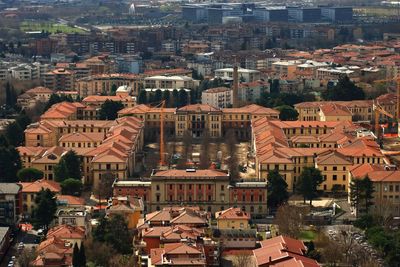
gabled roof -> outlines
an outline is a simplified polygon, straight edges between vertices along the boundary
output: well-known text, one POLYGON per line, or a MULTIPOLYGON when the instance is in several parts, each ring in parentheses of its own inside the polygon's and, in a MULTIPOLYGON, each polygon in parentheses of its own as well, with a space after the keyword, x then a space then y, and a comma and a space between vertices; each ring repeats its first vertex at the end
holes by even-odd
POLYGON ((186 105, 176 110, 178 111, 187 112, 221 112, 221 110, 219 108, 213 107, 207 104, 194 104, 190 105, 186 105))
POLYGON ((331 152, 326 153, 318 156, 316 160, 317 164, 324 165, 335 165, 333 166, 342 165, 352 165, 353 163, 350 159, 339 153, 335 151, 331 151, 331 152))
POLYGON ((64 225, 60 225, 50 229, 47 233, 47 238, 54 237, 58 238, 62 240, 69 239, 84 239, 85 237, 85 228, 80 226, 64 225))
POLYGON ((41 179, 33 182, 19 182, 19 183, 22 187, 22 188, 21 192, 26 193, 37 193, 41 191, 43 189, 50 189, 50 191, 57 193, 61 192, 61 188, 58 182, 47 180, 41 179))
POLYGON ((239 220, 237 219, 246 220, 250 220, 250 214, 241 210, 240 208, 236 208, 232 207, 225 210, 216 212, 215 215, 216 219, 219 220, 239 220))

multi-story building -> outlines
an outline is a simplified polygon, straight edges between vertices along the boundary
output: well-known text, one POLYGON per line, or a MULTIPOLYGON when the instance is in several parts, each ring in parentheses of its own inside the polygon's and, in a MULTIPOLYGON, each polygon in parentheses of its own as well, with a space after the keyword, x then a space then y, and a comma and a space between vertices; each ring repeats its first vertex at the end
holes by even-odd
POLYGON ((123 86, 128 86, 132 88, 131 94, 134 96, 138 96, 139 92, 139 89, 142 85, 142 79, 140 76, 133 74, 100 74, 98 75, 94 75, 78 80, 76 88, 78 92, 81 97, 88 97, 86 96, 105 94, 110 95, 114 87, 116 91, 118 87, 123 86))
POLYGON ((206 104, 214 107, 221 108, 226 108, 232 106, 232 91, 230 88, 222 87, 217 87, 219 88, 214 88, 208 89, 202 92, 202 104, 206 104))
POLYGON ((351 22, 353 19, 353 8, 351 7, 322 7, 321 10, 321 14, 323 18, 333 22, 351 22))
POLYGON ((289 21, 302 22, 312 22, 312 23, 321 21, 321 8, 317 8, 309 7, 299 8, 296 7, 292 8, 288 8, 288 11, 289 21))
MULTIPOLYGON (((379 214, 385 213, 394 216, 400 216, 400 171, 396 170, 389 170, 391 169, 381 165, 365 163, 367 164, 358 164, 353 166, 348 172, 349 178, 349 184, 356 179, 361 179, 368 177, 373 182, 374 190, 372 204, 373 202, 372 212, 379 214)), ((352 206, 356 214, 365 212, 365 207, 363 203, 359 203, 358 207, 352 206)), ((350 197, 348 202, 351 204, 350 197)))
POLYGON ((186 170, 154 170, 151 176, 151 196, 150 211, 160 210, 164 207, 173 205, 198 206, 203 210, 214 213, 232 206, 241 208, 242 211, 249 211, 253 216, 267 213, 266 198, 266 181, 246 182, 240 182, 230 185, 230 178, 228 173, 222 171, 212 170, 204 170, 188 169, 186 170))
POLYGON ((18 96, 17 101, 17 103, 20 107, 25 108, 31 107, 33 106, 38 102, 46 103, 50 98, 51 94, 55 93, 54 92, 54 91, 48 88, 44 87, 36 87, 26 91, 26 92, 18 96))
MULTIPOLYGON (((260 80, 261 76, 260 72, 257 70, 253 70, 241 68, 238 68, 238 72, 239 80, 242 82, 253 82, 259 80, 260 80)), ((227 80, 232 81, 233 79, 233 68, 225 68, 223 69, 216 69, 215 72, 215 76, 216 78, 220 78, 224 80, 227 80)))
POLYGON ((104 104, 108 99, 108 101, 121 102, 121 104, 125 107, 123 108, 128 108, 133 107, 136 103, 136 97, 128 96, 114 95, 116 96, 106 96, 93 95, 85 97, 82 101, 82 103, 88 107, 93 107, 91 108, 97 109, 101 108, 102 104, 104 104))
POLYGON ((327 179, 320 187, 327 192, 338 190, 346 190, 348 183, 346 172, 352 165, 364 163, 381 164, 387 164, 387 159, 380 150, 378 144, 373 140, 366 138, 357 138, 356 131, 362 128, 356 127, 350 122, 343 122, 339 121, 331 122, 319 122, 315 121, 303 122, 298 121, 294 122, 269 121, 263 118, 252 121, 252 134, 253 152, 255 157, 257 177, 266 179, 270 170, 278 170, 287 183, 289 190, 294 190, 298 178, 302 171, 303 167, 317 167, 327 179))
POLYGON ((145 88, 156 88, 177 89, 194 89, 199 85, 199 81, 187 76, 163 76, 159 75, 161 76, 153 76, 144 78, 144 84, 145 88))
MULTIPOLYGON (((330 106, 334 105, 341 110, 349 110, 352 116, 352 121, 367 121, 369 122, 374 120, 373 101, 371 100, 355 100, 351 101, 341 101, 319 102, 306 102, 295 104, 295 108, 299 114, 298 120, 303 121, 317 121, 321 120, 320 112, 323 106, 330 106)), ((382 95, 375 99, 380 106, 386 111, 391 114, 397 117, 397 111, 396 107, 397 103, 396 96, 393 94, 386 94, 382 95)), ((380 115, 380 119, 382 119, 384 115, 380 115)))
POLYGON ((75 75, 74 71, 70 71, 63 68, 59 68, 51 71, 44 74, 43 80, 44 86, 51 89, 55 91, 59 90, 61 91, 65 90, 66 91, 73 91, 75 86, 75 75))
POLYGON ((22 182, 18 183, 21 187, 19 194, 19 209, 21 215, 29 217, 36 206, 35 200, 37 195, 42 189, 46 190, 47 189, 56 194, 58 194, 61 192, 61 188, 59 184, 53 181, 46 180, 43 179, 32 182, 22 182))
POLYGON ((21 186, 15 183, 0 183, 0 220, 2 225, 14 226, 17 221, 17 214, 19 214, 19 200, 18 196, 21 189, 21 186))

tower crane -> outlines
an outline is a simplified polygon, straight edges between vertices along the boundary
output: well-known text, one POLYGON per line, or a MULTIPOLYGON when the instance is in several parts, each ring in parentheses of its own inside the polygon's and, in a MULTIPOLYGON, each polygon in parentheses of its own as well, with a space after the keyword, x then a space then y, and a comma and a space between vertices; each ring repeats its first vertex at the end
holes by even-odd
POLYGON ((378 103, 374 101, 373 105, 373 109, 375 114, 375 123, 374 125, 375 133, 379 139, 380 132, 379 129, 379 118, 380 114, 382 114, 388 117, 393 119, 394 117, 395 116, 391 114, 384 110, 378 103))

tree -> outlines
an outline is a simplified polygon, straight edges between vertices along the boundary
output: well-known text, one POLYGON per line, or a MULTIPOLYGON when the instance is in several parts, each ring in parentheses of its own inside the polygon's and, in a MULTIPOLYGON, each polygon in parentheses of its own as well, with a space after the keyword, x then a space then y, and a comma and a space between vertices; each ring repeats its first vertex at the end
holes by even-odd
POLYGON ((15 105, 17 100, 17 95, 16 95, 14 87, 9 83, 11 82, 6 82, 5 87, 6 101, 6 105, 11 107, 15 105))
POLYGON ((328 88, 326 92, 323 95, 323 96, 325 100, 337 101, 344 101, 361 100, 365 99, 365 94, 363 90, 352 82, 347 75, 341 77, 336 85, 336 86, 328 88))
POLYGON ((68 178, 61 182, 61 184, 62 194, 69 195, 80 196, 82 192, 83 186, 81 180, 76 179, 72 178, 68 178))
POLYGON ((147 94, 146 90, 142 89, 139 94, 138 101, 139 104, 147 104, 147 94))
POLYGON ((268 172, 268 198, 267 203, 270 209, 275 209, 282 205, 282 204, 286 203, 289 197, 287 190, 288 185, 280 174, 278 170, 273 170, 268 172))
POLYGON ((158 102, 157 103, 161 101, 162 99, 162 91, 159 89, 158 88, 155 92, 154 98, 154 102, 158 102))
POLYGON ((365 211, 368 214, 370 206, 374 205, 372 201, 373 197, 374 189, 372 181, 370 180, 368 176, 367 176, 362 179, 352 179, 352 180, 350 184, 350 201, 352 206, 355 207, 356 211, 356 217, 358 217, 358 214, 360 210, 360 205, 364 205, 365 211))
POLYGON ((186 164, 191 154, 192 150, 193 137, 192 136, 189 131, 185 131, 183 135, 182 141, 183 143, 183 149, 181 157, 178 161, 177 167, 182 169, 186 168, 186 164))
POLYGON ((23 144, 24 138, 24 131, 20 126, 18 123, 14 122, 7 126, 5 133, 6 138, 9 144, 15 146, 19 146, 23 144))
POLYGON ((297 110, 292 107, 287 105, 284 105, 282 106, 275 107, 276 109, 280 111, 279 118, 283 121, 294 121, 298 119, 299 112, 298 114, 297 110))
POLYGON ((173 107, 178 107, 179 105, 179 93, 177 89, 174 89, 172 93, 173 101, 173 107))
POLYGON ((26 248, 25 247, 21 253, 19 253, 18 259, 18 263, 20 267, 27 267, 31 266, 30 264, 36 257, 35 248, 32 247, 31 249, 26 248))
POLYGON ((238 169, 239 165, 237 156, 236 145, 238 143, 236 137, 235 132, 231 129, 229 129, 226 134, 226 142, 228 157, 227 163, 230 174, 230 178, 233 180, 236 180, 240 178, 238 169))
POLYGON ((47 189, 46 190, 42 189, 37 195, 35 199, 36 206, 33 211, 34 216, 33 221, 34 225, 36 228, 43 227, 47 228, 54 218, 57 208, 56 198, 54 193, 47 189))
POLYGON ((110 95, 116 95, 116 92, 118 88, 116 84, 114 84, 111 86, 111 90, 110 95))
POLYGON ((13 146, 0 146, 0 182, 16 182, 17 180, 17 172, 21 169, 22 165, 19 153, 18 152, 13 146))
POLYGON ((43 178, 44 173, 40 170, 33 168, 22 168, 24 169, 20 169, 17 173, 17 176, 19 180, 19 181, 26 182, 30 182, 38 180, 42 178, 43 178))
POLYGON ((52 94, 49 99, 45 108, 45 112, 47 110, 53 105, 57 103, 63 102, 62 101, 59 95, 57 94, 52 94))
POLYGON ((82 267, 86 267, 86 262, 87 264, 86 257, 85 248, 84 243, 82 243, 79 250, 79 266, 82 267))
POLYGON ((123 104, 119 101, 106 100, 101 106, 99 113, 99 116, 100 120, 115 120, 118 116, 118 111, 119 111, 123 108, 123 104))
POLYGON ((108 199, 113 196, 113 191, 112 186, 115 180, 115 176, 110 172, 106 173, 104 173, 99 181, 99 185, 94 189, 96 196, 97 194, 100 202, 101 200, 102 199, 108 199))
POLYGON ((209 150, 210 140, 208 131, 204 131, 202 136, 201 145, 200 161, 199 164, 200 169, 207 169, 209 168, 211 163, 209 155, 209 150))
POLYGON ((234 265, 232 266, 236 267, 239 267, 252 266, 252 254, 251 254, 244 252, 240 252, 236 254, 235 253, 233 261, 234 265))
POLYGON ((170 100, 170 91, 167 89, 163 91, 162 98, 165 102, 165 106, 168 107, 172 106, 171 105, 170 100))
POLYGON ((290 236, 288 237, 298 238, 302 228, 304 224, 304 217, 308 212, 308 208, 303 207, 291 206, 286 204, 279 207, 276 214, 275 218, 274 223, 278 225, 279 229, 279 234, 290 236))
POLYGON ((68 178, 72 178, 79 179, 81 178, 81 171, 80 164, 81 164, 80 157, 73 150, 69 150, 66 154, 62 156, 59 162, 54 168, 54 173, 55 177, 58 182, 61 182, 68 178))
POLYGON ((75 243, 73 248, 72 263, 73 267, 80 267, 81 265, 80 266, 79 255, 79 249, 77 243, 75 243))
POLYGON ((112 216, 110 220, 102 219, 98 227, 94 230, 93 236, 95 241, 108 243, 110 245, 119 253, 124 254, 132 254, 132 236, 128 230, 128 226, 125 220, 121 215, 117 214, 117 215, 112 216))
POLYGON ((305 204, 306 200, 310 200, 310 206, 312 206, 312 200, 317 197, 317 191, 318 187, 324 180, 322 174, 321 176, 321 171, 313 167, 304 167, 303 170, 300 175, 298 181, 296 188, 297 192, 303 196, 304 202, 305 204))
POLYGON ((116 254, 110 259, 109 264, 108 266, 111 267, 130 266, 138 266, 134 254, 132 255, 126 255, 116 254))
POLYGON ((23 110, 20 115, 16 118, 16 122, 21 128, 21 129, 25 130, 27 126, 31 123, 31 119, 29 118, 25 112, 25 110, 23 110))
POLYGON ((109 261, 116 253, 115 249, 110 245, 107 243, 96 241, 91 238, 88 238, 84 243, 86 250, 87 258, 90 263, 93 263, 94 266, 108 266, 109 262, 109 261))
POLYGON ((185 89, 180 89, 179 92, 179 94, 178 107, 180 107, 184 106, 188 104, 188 95, 185 89))

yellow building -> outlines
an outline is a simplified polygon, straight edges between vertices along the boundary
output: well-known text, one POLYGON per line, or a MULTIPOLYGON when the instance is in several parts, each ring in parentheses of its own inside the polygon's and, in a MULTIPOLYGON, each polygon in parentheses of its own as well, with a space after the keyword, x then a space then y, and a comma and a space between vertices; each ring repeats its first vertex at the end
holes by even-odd
POLYGON ((218 229, 248 229, 250 228, 249 224, 249 221, 251 217, 248 213, 243 211, 239 208, 234 208, 232 207, 225 210, 216 212, 215 217, 217 221, 217 225, 218 229))
POLYGON ((106 213, 109 218, 118 214, 125 218, 128 225, 128 229, 133 230, 131 229, 136 229, 139 222, 139 220, 143 218, 143 204, 142 199, 138 198, 133 198, 129 197, 119 197, 113 198, 112 202, 112 206, 107 209, 106 213))
POLYGON ((136 98, 131 96, 123 96, 119 95, 111 96, 91 95, 86 97, 82 100, 83 104, 87 106, 92 108, 97 109, 101 108, 102 104, 104 104, 108 99, 108 101, 121 102, 124 108, 128 108, 132 107, 136 105, 136 98))
POLYGON ((132 96, 139 96, 139 89, 143 87, 143 77, 138 75, 132 74, 97 74, 99 75, 94 75, 80 79, 76 83, 76 88, 80 96, 83 97, 102 94, 111 95, 114 88, 117 89, 118 87, 126 85, 132 88, 132 96))
POLYGON ((59 184, 53 181, 50 181, 42 179, 32 182, 22 182, 18 183, 22 188, 20 192, 20 210, 23 215, 28 215, 28 216, 32 214, 32 210, 36 207, 35 199, 37 194, 43 189, 45 190, 48 189, 52 192, 58 194, 61 192, 61 188, 59 184))
POLYGON ((344 106, 335 104, 327 104, 320 107, 319 116, 319 120, 322 121, 352 121, 352 114, 348 108, 344 106))
MULTIPOLYGON (((348 174, 349 176, 349 185, 353 179, 364 179, 367 175, 372 182, 373 182, 374 188, 372 213, 385 216, 385 214, 390 214, 393 216, 400 216, 400 171, 395 170, 391 170, 385 169, 385 167, 381 165, 367 164, 357 164, 349 170, 348 174)), ((352 207, 356 213, 358 212, 362 212, 363 206, 362 208, 361 204, 358 211, 354 206, 352 207)), ((349 198, 350 205, 351 203, 349 198)))

